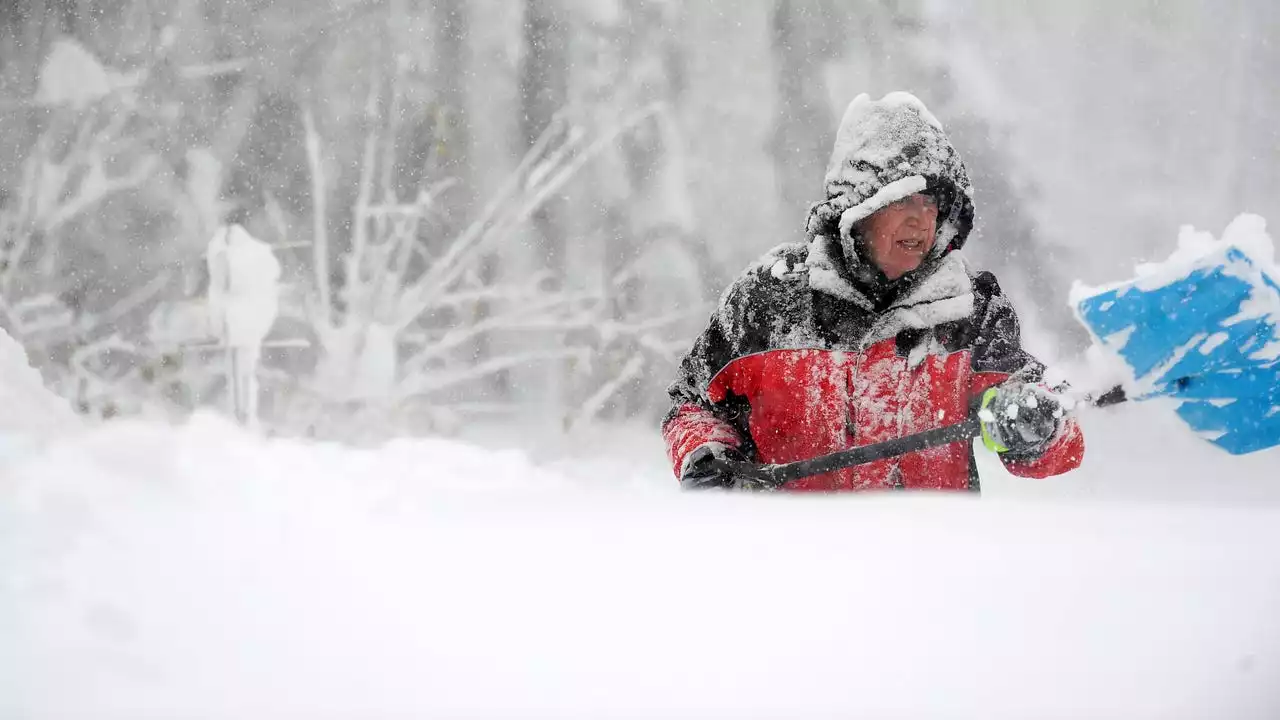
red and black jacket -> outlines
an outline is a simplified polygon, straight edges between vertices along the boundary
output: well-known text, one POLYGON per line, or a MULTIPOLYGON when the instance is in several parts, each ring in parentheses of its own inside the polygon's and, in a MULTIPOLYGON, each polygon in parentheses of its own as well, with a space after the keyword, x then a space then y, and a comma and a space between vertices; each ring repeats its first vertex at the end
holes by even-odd
MULTIPOLYGON (((674 404, 661 428, 677 477, 689 452, 706 443, 721 443, 741 449, 756 462, 785 463, 904 436, 962 420, 977 395, 1002 382, 1041 382, 1044 367, 1021 347, 1018 317, 991 273, 970 274, 958 255, 948 254, 899 299, 880 311, 832 291, 832 259, 839 247, 821 235, 808 244, 781 245, 741 277, 727 290, 715 315, 682 361, 678 379, 668 390, 674 404)), ((961 442, 788 483, 784 490, 830 491, 905 488, 978 490, 972 443, 961 442)), ((1000 456, 1010 472, 1023 477, 1047 477, 1078 467, 1085 447, 1076 420, 1068 418, 1057 438, 1037 457, 1000 456)))

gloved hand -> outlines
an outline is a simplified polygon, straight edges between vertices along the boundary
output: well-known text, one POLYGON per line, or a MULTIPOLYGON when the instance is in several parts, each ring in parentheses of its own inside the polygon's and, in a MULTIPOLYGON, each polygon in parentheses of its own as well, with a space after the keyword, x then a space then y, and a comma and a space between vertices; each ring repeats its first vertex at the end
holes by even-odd
POLYGON ((984 395, 979 415, 982 424, 984 444, 991 450, 1015 458, 1034 458, 1043 453, 1062 428, 1066 410, 1059 398, 1049 391, 1033 384, 1013 383, 990 388, 984 395))
POLYGON ((693 450, 683 463, 680 481, 682 489, 736 488, 735 478, 719 464, 725 461, 746 461, 745 455, 736 448, 719 443, 707 443, 693 450))

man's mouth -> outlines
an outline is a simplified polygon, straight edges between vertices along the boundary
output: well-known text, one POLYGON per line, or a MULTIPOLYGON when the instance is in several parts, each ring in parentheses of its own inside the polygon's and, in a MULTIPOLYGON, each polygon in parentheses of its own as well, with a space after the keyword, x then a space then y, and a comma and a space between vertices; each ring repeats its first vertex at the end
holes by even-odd
POLYGON ((922 252, 926 244, 924 238, 908 238, 906 239, 900 239, 896 241, 896 245, 901 249, 910 252, 922 252))

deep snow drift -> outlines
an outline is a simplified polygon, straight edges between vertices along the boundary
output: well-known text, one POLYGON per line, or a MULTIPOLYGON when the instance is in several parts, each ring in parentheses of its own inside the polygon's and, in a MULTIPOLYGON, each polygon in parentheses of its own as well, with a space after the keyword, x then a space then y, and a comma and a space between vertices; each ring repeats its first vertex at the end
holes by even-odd
POLYGON ((915 716, 946 717, 1275 717, 1280 698, 1280 507, 1001 499, 999 487, 983 499, 891 496, 828 498, 680 494, 668 477, 574 479, 533 466, 521 457, 446 441, 409 441, 373 451, 257 440, 218 420, 202 418, 181 429, 122 423, 0 465, 0 717, 157 717, 744 717, 915 716))

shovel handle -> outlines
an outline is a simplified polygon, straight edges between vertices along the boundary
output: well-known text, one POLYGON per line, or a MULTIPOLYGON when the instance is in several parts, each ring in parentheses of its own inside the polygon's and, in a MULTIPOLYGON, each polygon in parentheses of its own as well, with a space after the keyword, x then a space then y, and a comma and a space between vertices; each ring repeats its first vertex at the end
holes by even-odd
MULTIPOLYGON (((781 464, 760 464, 747 461, 718 460, 715 467, 737 478, 748 480, 765 489, 777 489, 789 481, 840 470, 925 449, 971 440, 982 436, 982 424, 975 407, 964 421, 886 441, 835 452, 810 459, 781 464)), ((1122 385, 1117 385, 1103 392, 1084 395, 1086 404, 1096 407, 1108 407, 1132 400, 1122 385)), ((1181 379, 1177 382, 1184 385, 1190 379, 1181 379)))
POLYGON ((717 466, 734 477, 749 480, 767 489, 776 489, 790 481, 856 466, 925 449, 970 440, 982 435, 981 422, 976 413, 972 413, 964 421, 895 439, 835 452, 814 458, 783 464, 762 464, 740 461, 719 461, 717 466))

